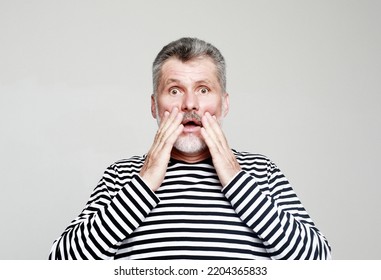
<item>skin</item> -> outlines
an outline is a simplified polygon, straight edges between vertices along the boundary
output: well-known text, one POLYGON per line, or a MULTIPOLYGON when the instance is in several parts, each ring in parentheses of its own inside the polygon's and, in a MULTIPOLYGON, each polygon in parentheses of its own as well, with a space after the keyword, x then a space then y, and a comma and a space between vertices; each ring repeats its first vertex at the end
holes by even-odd
POLYGON ((195 163, 211 157, 222 186, 226 186, 229 182, 241 169, 234 155, 229 146, 220 124, 228 112, 229 106, 229 97, 227 93, 222 91, 216 72, 216 67, 210 58, 204 57, 185 62, 172 58, 166 61, 162 67, 161 76, 156 96, 151 96, 151 110, 153 118, 159 118, 159 127, 140 173, 141 178, 153 191, 157 190, 163 181, 170 157, 189 163, 195 163), (190 137, 191 134, 207 144, 204 149, 191 152, 185 152, 173 147, 177 139, 190 137), (184 114, 193 112, 201 117, 201 122, 191 125, 183 120, 184 114))

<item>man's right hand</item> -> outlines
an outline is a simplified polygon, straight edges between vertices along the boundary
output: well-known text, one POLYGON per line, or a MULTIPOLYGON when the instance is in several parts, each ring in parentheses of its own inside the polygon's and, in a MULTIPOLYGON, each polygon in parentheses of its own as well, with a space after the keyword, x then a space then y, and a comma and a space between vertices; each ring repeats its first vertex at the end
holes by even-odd
POLYGON ((173 146, 175 142, 183 130, 182 119, 183 121, 183 113, 179 112, 178 108, 174 107, 170 114, 167 110, 163 116, 158 130, 154 139, 153 144, 150 149, 140 172, 140 176, 147 185, 154 191, 158 189, 164 179, 173 146))

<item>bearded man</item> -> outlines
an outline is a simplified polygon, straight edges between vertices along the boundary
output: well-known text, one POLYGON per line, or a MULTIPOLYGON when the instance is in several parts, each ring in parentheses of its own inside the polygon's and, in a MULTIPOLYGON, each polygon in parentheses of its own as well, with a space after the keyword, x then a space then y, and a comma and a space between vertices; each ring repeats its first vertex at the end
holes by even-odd
POLYGON ((158 121, 158 129, 150 149, 146 155, 138 156, 116 162, 107 169, 83 211, 54 243, 49 256, 50 259, 243 259, 331 259, 331 252, 327 240, 316 227, 285 177, 274 163, 263 155, 236 151, 230 148, 222 128, 222 121, 229 111, 229 96, 226 91, 225 60, 217 48, 207 42, 194 38, 182 38, 165 46, 158 54, 153 64, 153 93, 151 97, 152 116, 158 121))

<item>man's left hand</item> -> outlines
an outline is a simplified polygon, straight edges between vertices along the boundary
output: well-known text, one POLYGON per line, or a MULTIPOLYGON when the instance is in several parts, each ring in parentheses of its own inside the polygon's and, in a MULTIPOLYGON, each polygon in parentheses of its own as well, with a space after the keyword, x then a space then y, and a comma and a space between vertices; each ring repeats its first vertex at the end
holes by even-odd
POLYGON ((241 168, 228 144, 225 136, 222 130, 220 125, 214 116, 213 116, 207 111, 202 118, 202 123, 201 134, 203 137, 212 157, 212 160, 218 176, 223 187, 227 185, 231 180, 241 169, 241 168))

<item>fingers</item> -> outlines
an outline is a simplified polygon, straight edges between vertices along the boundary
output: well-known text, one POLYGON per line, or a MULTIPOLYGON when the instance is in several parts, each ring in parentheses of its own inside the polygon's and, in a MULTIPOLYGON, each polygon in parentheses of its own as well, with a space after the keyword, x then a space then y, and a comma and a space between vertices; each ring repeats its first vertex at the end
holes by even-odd
POLYGON ((217 120, 214 116, 211 116, 209 112, 206 112, 202 119, 203 128, 201 129, 201 133, 204 138, 205 141, 209 148, 210 149, 216 149, 220 151, 224 149, 229 149, 225 136, 217 120))
POLYGON ((183 113, 179 112, 178 108, 174 108, 170 113, 166 111, 160 124, 159 128, 157 132, 153 146, 156 147, 156 146, 161 148, 165 145, 171 146, 176 141, 177 137, 181 134, 183 127, 181 123, 183 118, 183 113))
POLYGON ((182 119, 182 113, 179 113, 179 111, 177 107, 175 107, 171 112, 165 111, 158 130, 158 134, 163 133, 171 126, 171 124, 175 122, 178 126, 181 123, 182 119))
POLYGON ((161 184, 164 178, 173 145, 183 130, 183 126, 181 123, 183 118, 183 114, 179 112, 177 108, 175 108, 170 112, 165 112, 162 119, 157 133, 156 133, 154 141, 148 153, 144 164, 140 172, 141 177, 151 189, 155 191, 161 184))
POLYGON ((209 149, 210 153, 212 157, 213 163, 222 186, 226 186, 227 183, 239 172, 241 168, 228 144, 223 132, 216 118, 212 116, 207 112, 203 117, 202 120, 203 127, 201 129, 201 134, 205 142, 209 149))

